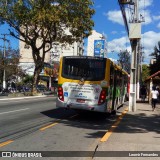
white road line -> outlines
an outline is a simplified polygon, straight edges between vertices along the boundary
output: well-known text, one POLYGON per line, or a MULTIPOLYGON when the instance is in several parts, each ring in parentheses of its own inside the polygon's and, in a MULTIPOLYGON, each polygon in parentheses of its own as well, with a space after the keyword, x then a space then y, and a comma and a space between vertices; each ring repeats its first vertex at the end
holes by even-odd
POLYGON ((0 113, 0 115, 6 114, 9 113, 17 112, 27 110, 30 108, 26 108, 24 109, 16 110, 5 112, 0 113))

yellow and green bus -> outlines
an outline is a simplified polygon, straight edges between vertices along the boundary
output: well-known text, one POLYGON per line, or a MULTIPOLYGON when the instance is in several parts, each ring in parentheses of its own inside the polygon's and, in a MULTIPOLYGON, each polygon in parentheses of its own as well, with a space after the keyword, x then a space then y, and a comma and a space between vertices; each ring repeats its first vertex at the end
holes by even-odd
POLYGON ((86 56, 65 56, 61 58, 60 63, 58 82, 58 96, 56 104, 57 107, 67 108, 81 110, 85 110, 97 112, 101 112, 105 113, 106 112, 111 113, 111 112, 115 113, 119 106, 123 104, 128 95, 127 91, 128 81, 128 73, 126 72, 120 67, 112 62, 109 58, 105 58, 86 56))

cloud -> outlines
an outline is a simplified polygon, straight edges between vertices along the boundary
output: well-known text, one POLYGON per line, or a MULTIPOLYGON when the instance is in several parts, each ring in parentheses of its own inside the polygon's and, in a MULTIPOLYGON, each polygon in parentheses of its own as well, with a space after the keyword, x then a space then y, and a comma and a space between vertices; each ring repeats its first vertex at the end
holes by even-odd
POLYGON ((139 7, 140 9, 144 9, 152 5, 153 4, 153 0, 140 0, 139 3, 139 7))
MULTIPOLYGON (((160 42, 160 32, 149 31, 142 34, 142 36, 141 43, 144 48, 143 50, 144 52, 144 57, 145 57, 144 61, 147 63, 149 63, 149 59, 151 59, 151 57, 149 55, 153 52, 154 48, 158 43, 159 40, 160 42)), ((123 50, 127 50, 126 49, 131 53, 131 49, 130 42, 128 38, 129 37, 122 37, 120 38, 114 39, 111 41, 109 41, 107 46, 108 53, 118 53, 123 50)))
POLYGON ((142 24, 146 25, 151 23, 152 22, 152 18, 149 10, 145 10, 144 13, 145 14, 141 14, 144 18, 145 22, 143 23, 142 21, 142 24))
POLYGON ((154 47, 158 44, 158 41, 160 41, 160 32, 148 31, 149 32, 144 32, 146 33, 142 34, 142 38, 141 41, 144 48, 144 57, 145 57, 144 61, 149 63, 149 61, 151 58, 151 56, 148 56, 154 51, 154 47))
POLYGON ((113 23, 117 23, 121 25, 125 25, 124 24, 121 12, 120 10, 113 10, 115 11, 110 11, 106 13, 103 14, 109 19, 107 20, 109 20, 113 22, 113 23))
POLYGON ((157 26, 157 28, 159 28, 160 30, 160 21, 157 26))
POLYGON ((111 58, 109 58, 110 60, 116 63, 117 61, 117 59, 111 58))
POLYGON ((153 16, 153 20, 158 21, 156 20, 160 20, 160 15, 158 16, 153 16))
POLYGON ((143 42, 145 47, 148 48, 149 48, 153 49, 155 45, 156 45, 159 40, 160 42, 160 31, 159 33, 152 31, 147 31, 149 32, 144 32, 146 33, 142 34, 142 42, 143 42))
MULTIPOLYGON (((145 25, 150 24, 152 22, 152 18, 150 12, 150 10, 145 9, 153 4, 153 0, 140 0, 139 3, 139 14, 142 15, 138 18, 140 18, 144 17, 145 21, 146 22, 141 24, 145 25)), ((124 22, 122 16, 121 10, 111 10, 113 11, 109 11, 106 13, 103 14, 107 17, 108 21, 109 20, 113 22, 113 23, 117 23, 121 25, 124 25, 124 22)), ((128 8, 125 8, 125 11, 128 22, 131 18, 132 20, 132 16, 133 14, 129 11, 132 11, 128 8)), ((130 6, 132 9, 133 11, 133 6, 130 6)), ((155 16, 154 18, 156 18, 155 16)))
POLYGON ((128 37, 122 37, 120 38, 111 40, 113 41, 108 42, 108 46, 107 44, 108 48, 108 52, 110 53, 113 52, 118 53, 122 50, 126 50, 126 48, 129 52, 130 51, 130 47, 128 37))
POLYGON ((111 34, 117 34, 117 31, 112 31, 111 34))

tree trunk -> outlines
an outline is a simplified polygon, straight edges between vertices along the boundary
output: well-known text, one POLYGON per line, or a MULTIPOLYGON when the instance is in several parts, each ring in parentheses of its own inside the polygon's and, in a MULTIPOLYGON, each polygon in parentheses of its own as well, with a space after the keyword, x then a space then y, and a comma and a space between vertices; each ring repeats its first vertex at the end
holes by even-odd
POLYGON ((41 71, 41 68, 35 66, 35 69, 33 79, 32 93, 34 95, 38 93, 37 88, 37 86, 39 82, 39 75, 41 71))
POLYGON ((39 56, 39 51, 36 55, 36 58, 34 58, 35 68, 33 77, 32 90, 32 95, 36 95, 38 93, 37 88, 37 86, 39 82, 39 75, 41 72, 43 68, 44 64, 44 60, 39 56))

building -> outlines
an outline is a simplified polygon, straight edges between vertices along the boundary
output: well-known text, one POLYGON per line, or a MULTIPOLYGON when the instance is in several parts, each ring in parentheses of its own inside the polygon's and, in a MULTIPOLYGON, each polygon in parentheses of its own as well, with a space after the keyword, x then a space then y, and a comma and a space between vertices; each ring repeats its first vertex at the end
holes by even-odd
POLYGON ((93 29, 92 33, 88 38, 87 54, 87 56, 93 56, 107 57, 107 43, 105 37, 104 38, 103 34, 99 33, 94 30, 93 29), (104 54, 101 56, 100 55, 100 54, 104 54))
POLYGON ((150 61, 150 64, 152 64, 156 63, 156 59, 154 58, 153 57, 150 61))
POLYGON ((152 87, 155 86, 157 87, 155 88, 160 88, 160 69, 159 71, 148 77, 145 81, 145 82, 147 85, 148 95, 150 95, 151 90, 152 92, 152 87))
POLYGON ((65 45, 58 43, 53 43, 52 49, 50 51, 50 58, 51 62, 59 62, 61 57, 64 56, 82 56, 83 54, 83 44, 84 46, 83 40, 80 42, 75 42, 72 44, 65 44, 65 45))
MULTIPOLYGON (((32 55, 32 51, 30 47, 23 42, 21 41, 20 40, 19 45, 20 55, 19 64, 26 73, 30 75, 33 75, 34 71, 34 65, 35 67, 34 62, 32 55)), ((50 55, 48 52, 45 57, 45 61, 47 64, 50 60, 50 55)))
MULTIPOLYGON (((45 85, 49 87, 51 87, 53 82, 57 81, 58 73, 58 66, 61 57, 64 56, 79 56, 83 55, 83 46, 84 44, 82 39, 80 42, 75 42, 72 44, 64 44, 56 43, 58 42, 53 43, 52 49, 47 53, 46 52, 44 63, 45 61, 45 65, 40 75, 42 80, 46 82, 45 85), (54 75, 50 74, 53 73, 54 73, 54 75)), ((32 51, 30 47, 26 45, 23 41, 20 41, 19 44, 20 53, 20 57, 19 64, 26 73, 30 75, 33 75, 35 66, 34 61, 32 55, 32 51)), ((67 31, 69 35, 69 31, 65 30, 67 31)), ((39 45, 38 42, 37 45, 39 45)))
MULTIPOLYGON (((44 62, 47 63, 52 64, 59 62, 61 57, 64 56, 79 56, 83 55, 83 46, 84 44, 82 39, 81 42, 75 42, 72 44, 67 44, 53 43, 53 46, 51 50, 47 53, 46 53, 44 62)), ((32 51, 30 47, 25 44, 24 42, 20 41, 19 44, 20 54, 20 58, 19 63, 20 65, 27 74, 33 75, 34 71, 34 63, 32 55, 32 51)))

